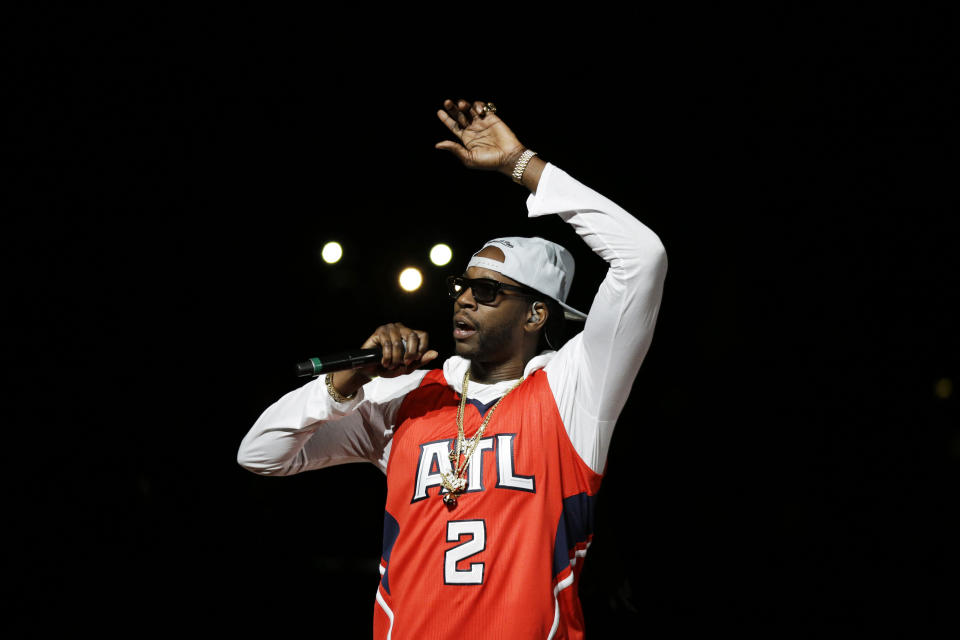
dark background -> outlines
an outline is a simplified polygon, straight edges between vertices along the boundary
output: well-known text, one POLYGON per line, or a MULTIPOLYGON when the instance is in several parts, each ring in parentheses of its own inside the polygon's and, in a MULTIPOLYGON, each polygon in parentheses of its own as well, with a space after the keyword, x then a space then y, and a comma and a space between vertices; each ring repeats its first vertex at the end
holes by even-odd
POLYGON ((468 171, 432 145, 448 134, 434 114, 445 97, 492 100, 523 143, 633 213, 658 234, 668 250, 669 269, 656 335, 615 434, 581 594, 592 638, 630 632, 664 638, 717 630, 767 637, 842 635, 861 630, 891 636, 947 622, 957 562, 956 494, 960 456, 956 393, 938 398, 935 385, 958 374, 955 162, 947 51, 952 15, 664 10, 597 11, 551 23, 490 5, 438 7, 436 15, 299 12, 269 8, 16 12, 8 17, 5 138, 8 161, 5 247, 8 332, 6 626, 41 635, 57 627, 116 635, 187 632, 290 635, 368 637, 378 575, 384 482, 374 466, 354 465, 282 479, 256 477, 235 464, 238 443, 265 407, 303 382, 290 372, 297 360, 361 343, 380 323, 396 320, 429 330, 443 357, 452 353, 442 279, 489 237, 538 234, 569 246, 578 262, 571 304, 587 309, 606 268, 559 219, 526 220, 523 189, 498 175, 468 171), (417 294, 399 294, 394 274, 409 263, 423 267, 427 281, 417 294), (448 270, 429 266, 425 252, 439 240, 456 252, 448 270), (333 268, 319 261, 319 247, 330 238, 342 242, 347 256, 333 268))

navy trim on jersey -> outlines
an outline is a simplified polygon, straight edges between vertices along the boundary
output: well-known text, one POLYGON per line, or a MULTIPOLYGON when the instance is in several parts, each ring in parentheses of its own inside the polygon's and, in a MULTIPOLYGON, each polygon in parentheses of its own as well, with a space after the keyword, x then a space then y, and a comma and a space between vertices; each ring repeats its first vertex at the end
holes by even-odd
POLYGON ((398 536, 400 527, 398 522, 389 512, 385 511, 384 518, 383 546, 382 557, 385 567, 381 582, 387 594, 391 596, 388 581, 388 575, 391 552, 398 536))
POLYGON ((484 404, 479 401, 475 399, 467 398, 467 404, 473 405, 479 412, 482 418, 488 410, 494 406, 501 398, 497 398, 491 401, 490 403, 484 404))
POLYGON ((562 512, 558 523, 554 549, 554 560, 553 564, 554 578, 570 564, 570 554, 579 543, 586 542, 589 536, 593 534, 596 496, 585 493, 580 493, 564 499, 562 512))

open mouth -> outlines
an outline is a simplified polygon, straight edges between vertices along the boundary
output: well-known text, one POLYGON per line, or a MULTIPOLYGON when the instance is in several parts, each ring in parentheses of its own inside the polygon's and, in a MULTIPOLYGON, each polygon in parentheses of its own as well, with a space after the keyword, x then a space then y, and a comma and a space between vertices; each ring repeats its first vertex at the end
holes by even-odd
POLYGON ((468 338, 476 333, 476 329, 472 324, 461 317, 456 317, 454 320, 453 336, 455 340, 460 340, 468 338))

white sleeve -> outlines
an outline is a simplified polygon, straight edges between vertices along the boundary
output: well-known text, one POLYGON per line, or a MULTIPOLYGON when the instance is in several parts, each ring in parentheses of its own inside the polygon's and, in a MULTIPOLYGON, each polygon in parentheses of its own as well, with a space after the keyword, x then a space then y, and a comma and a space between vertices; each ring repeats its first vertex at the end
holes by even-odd
POLYGON ((355 397, 344 403, 335 402, 325 387, 325 376, 321 376, 287 393, 265 410, 242 440, 237 457, 238 463, 244 468, 261 475, 289 475, 334 465, 356 462, 372 462, 385 473, 396 413, 406 394, 420 384, 428 370, 419 370, 410 374, 387 379, 377 377, 359 390, 355 397))
POLYGON ((592 250, 608 263, 608 270, 591 306, 583 331, 569 340, 544 368, 570 439, 581 457, 595 472, 603 473, 613 429, 650 345, 661 300, 667 265, 665 249, 655 233, 612 201, 583 185, 555 166, 547 164, 541 176, 536 193, 529 196, 527 204, 530 217, 555 213, 571 225, 592 250))

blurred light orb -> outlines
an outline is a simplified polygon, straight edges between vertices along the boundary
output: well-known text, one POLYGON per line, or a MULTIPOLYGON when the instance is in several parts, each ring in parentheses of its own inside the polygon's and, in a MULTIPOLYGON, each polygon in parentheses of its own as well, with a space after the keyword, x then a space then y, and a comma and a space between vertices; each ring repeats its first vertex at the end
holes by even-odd
POLYGON ((417 269, 412 267, 408 267, 401 272, 399 278, 399 282, 402 289, 409 292, 415 291, 420 288, 423 280, 421 272, 417 269))
POLYGON ((934 392, 937 397, 944 400, 948 399, 952 396, 953 390, 953 384, 951 378, 943 378, 938 380, 935 386, 934 392))
POLYGON ((452 250, 447 244, 440 243, 433 246, 430 252, 429 256, 432 263, 437 266, 445 266, 452 260, 452 250))
POLYGON ((321 251, 321 256, 324 261, 329 264, 333 264, 339 261, 344 253, 342 247, 338 242, 333 241, 325 243, 321 251))

